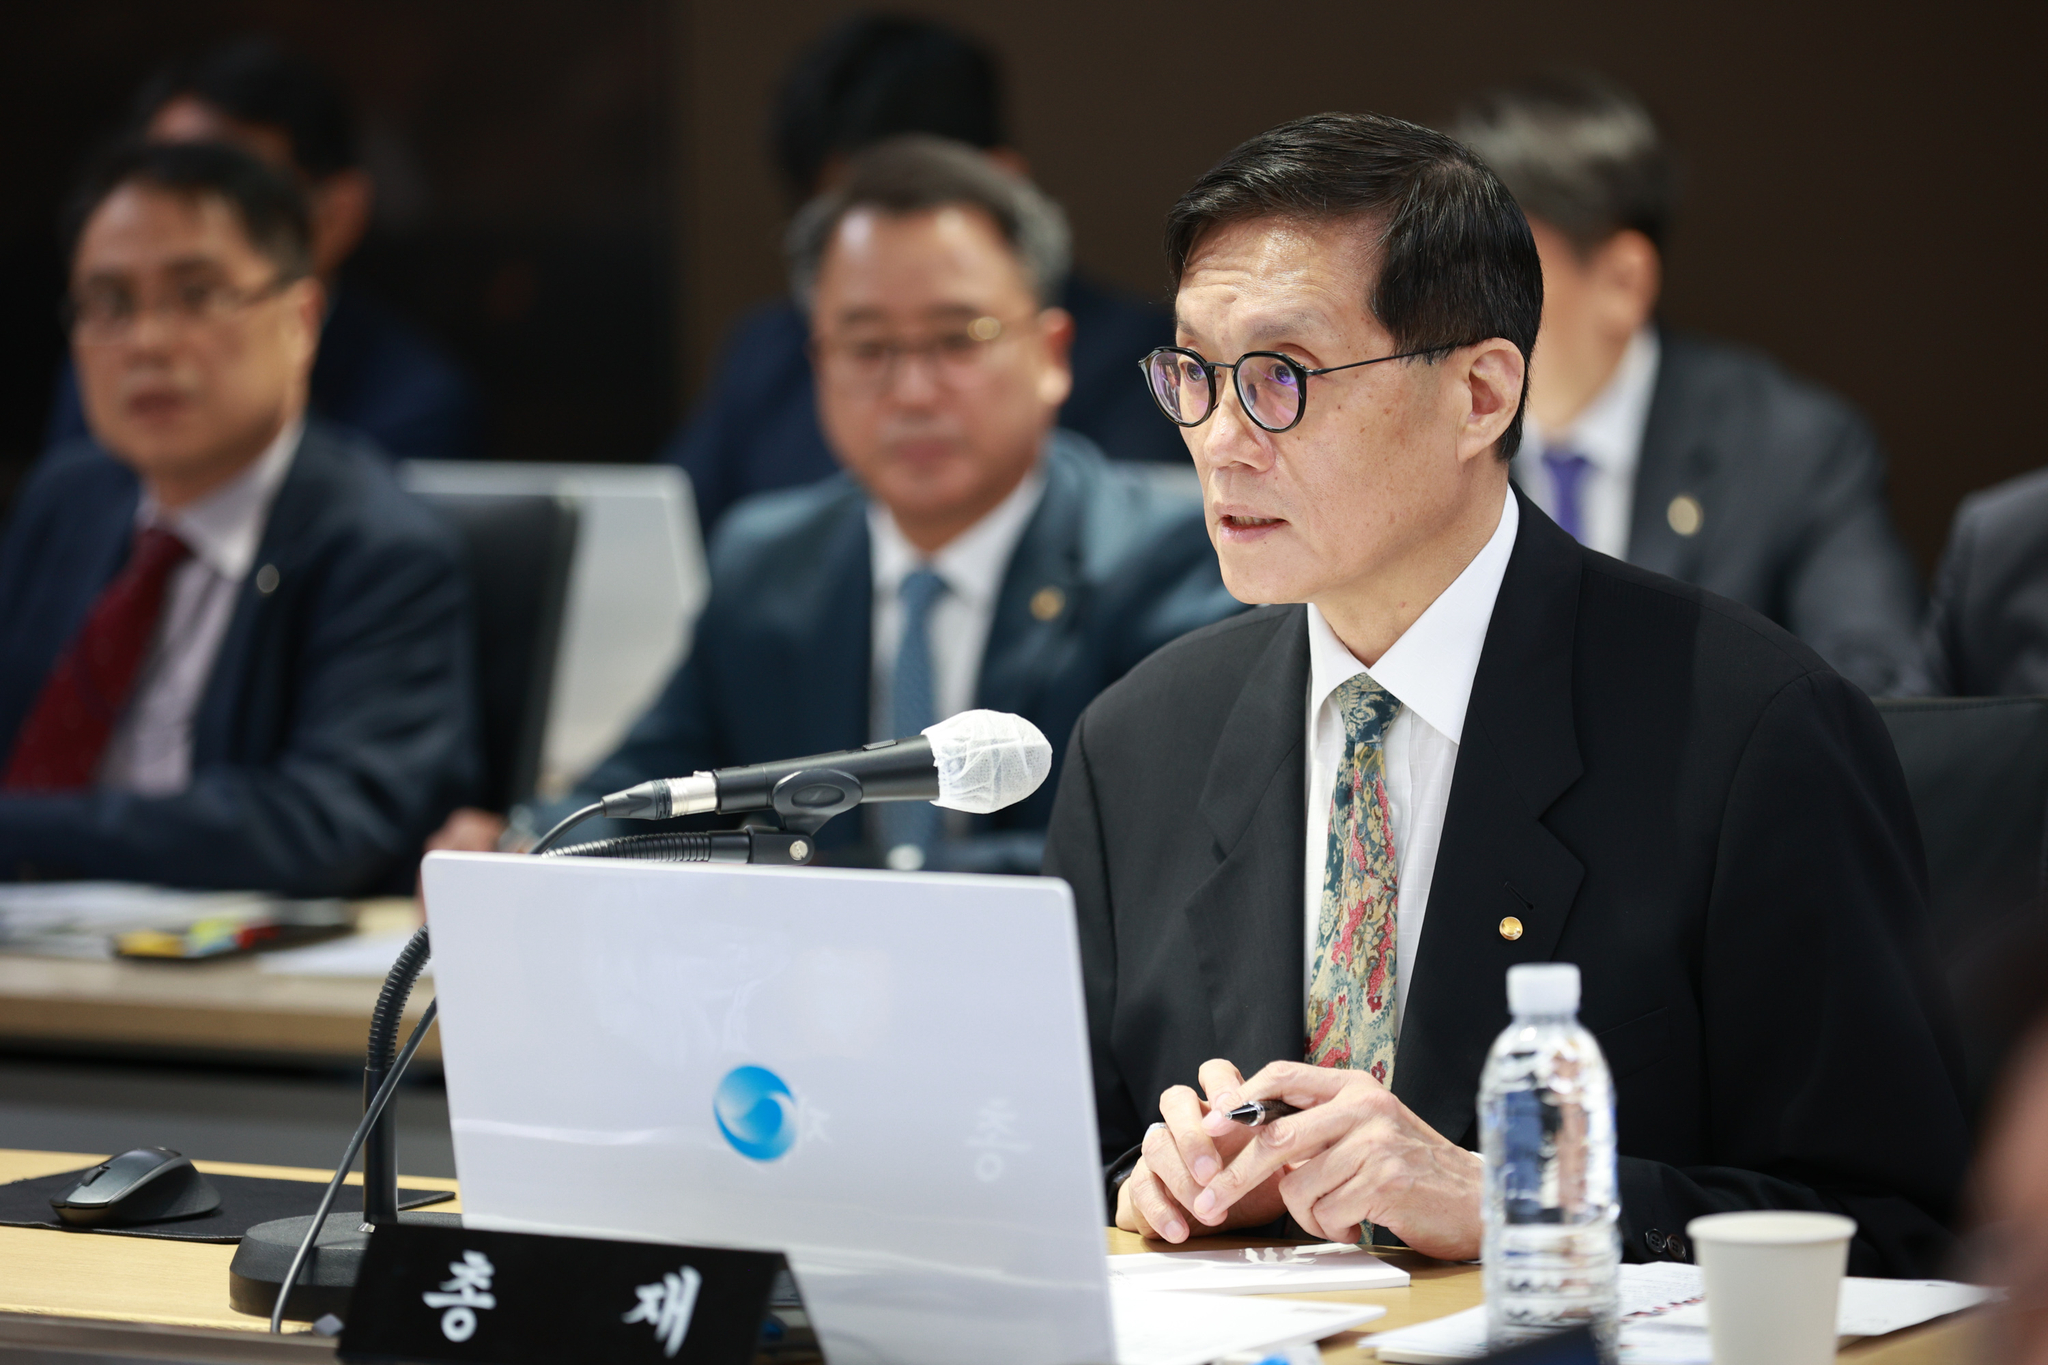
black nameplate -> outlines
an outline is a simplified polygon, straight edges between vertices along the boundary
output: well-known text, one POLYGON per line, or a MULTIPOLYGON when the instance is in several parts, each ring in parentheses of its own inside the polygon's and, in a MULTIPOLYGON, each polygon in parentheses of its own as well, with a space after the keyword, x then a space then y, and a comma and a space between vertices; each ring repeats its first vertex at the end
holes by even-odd
POLYGON ((649 1362, 653 1365, 748 1365, 762 1345, 771 1289, 785 1259, 770 1253, 399 1224, 377 1226, 369 1244, 337 1349, 344 1360, 462 1362, 472 1365, 535 1365, 573 1360, 649 1362))

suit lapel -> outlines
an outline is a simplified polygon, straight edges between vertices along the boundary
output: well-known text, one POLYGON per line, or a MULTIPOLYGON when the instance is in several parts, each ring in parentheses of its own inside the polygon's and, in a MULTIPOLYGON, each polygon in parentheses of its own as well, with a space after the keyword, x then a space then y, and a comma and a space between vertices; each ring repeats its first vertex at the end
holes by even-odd
POLYGON ((800 705, 803 713, 818 716, 825 723, 814 749, 819 753, 862 742, 872 725, 871 687, 874 674, 871 637, 873 602, 872 556, 866 517, 861 502, 854 500, 851 513, 836 527, 820 560, 830 585, 818 598, 818 615, 807 637, 815 642, 815 666, 805 669, 810 697, 800 705), (858 688, 845 687, 844 678, 861 677, 869 684, 858 688))
POLYGON ((1473 687, 1398 1046, 1393 1089, 1425 1122, 1455 1142, 1469 1136, 1481 1068, 1490 1043, 1506 1022, 1504 972, 1513 963, 1549 961, 1583 875, 1583 865, 1541 822, 1542 815, 1582 773, 1573 717, 1572 664, 1582 550, 1524 499, 1516 544, 1494 609, 1473 687), (1504 937, 1502 921, 1519 920, 1519 937, 1504 937))
POLYGON ((1213 838, 1214 870, 1184 906, 1215 1028, 1215 1055, 1231 1058, 1247 1073, 1271 1060, 1301 1058, 1305 1035, 1304 1004, 1304 710, 1309 674, 1305 608, 1294 606, 1272 611, 1270 636, 1218 738, 1197 807, 1213 838))
POLYGON ((1058 671, 1064 651, 1059 647, 1071 636, 1073 623, 1082 618, 1086 585, 1080 569, 1079 540, 1087 512, 1079 469, 1062 457, 1057 441, 1051 444, 1044 462, 1046 482, 1040 501, 1018 541, 1002 579, 977 684, 977 705, 1027 716, 1037 711, 1036 701, 1047 679, 1058 671))
POLYGON ((826 530, 816 556, 782 581, 783 600, 791 614, 782 641, 789 654, 776 686, 789 688, 778 700, 776 726, 800 725, 803 733, 778 739, 791 753, 824 752, 865 743, 874 738, 871 689, 874 671, 871 638, 873 610, 872 557, 864 498, 851 490, 826 530), (848 677, 862 680, 859 687, 847 687, 848 677))
MULTIPOLYGON (((245 695, 256 673, 251 661, 291 615, 285 604, 300 600, 309 587, 303 573, 319 554, 323 513, 334 500, 335 461, 317 426, 309 423, 270 509, 250 574, 238 587, 234 609, 211 670, 193 725, 193 767, 233 758, 236 735, 248 733, 257 714, 271 717, 288 693, 273 688, 274 695, 256 698, 245 695)), ((279 659, 279 666, 289 669, 292 663, 279 659)))
POLYGON ((1709 517, 1717 513, 1711 487, 1717 461, 1708 435, 1712 416, 1691 377, 1683 340, 1666 333, 1660 337, 1660 360, 1636 471, 1627 560, 1641 567, 1688 581, 1696 579, 1700 543, 1697 520, 1688 523, 1680 499, 1691 499, 1694 509, 1709 517), (1681 534, 1680 526, 1691 524, 1692 532, 1681 534))

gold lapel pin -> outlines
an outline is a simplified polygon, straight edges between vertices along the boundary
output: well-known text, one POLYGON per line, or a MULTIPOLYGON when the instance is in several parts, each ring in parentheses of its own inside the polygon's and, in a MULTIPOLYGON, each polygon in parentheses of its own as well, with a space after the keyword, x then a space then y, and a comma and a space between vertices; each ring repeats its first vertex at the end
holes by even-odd
POLYGON ((1029 601, 1029 609, 1034 618, 1041 622, 1049 622, 1058 617, 1064 609, 1067 600, 1063 590, 1052 584, 1037 589, 1029 601))
POLYGON ((1513 916, 1503 917, 1498 926, 1500 936, 1505 940, 1512 941, 1518 940, 1523 935, 1524 927, 1520 919, 1513 916))

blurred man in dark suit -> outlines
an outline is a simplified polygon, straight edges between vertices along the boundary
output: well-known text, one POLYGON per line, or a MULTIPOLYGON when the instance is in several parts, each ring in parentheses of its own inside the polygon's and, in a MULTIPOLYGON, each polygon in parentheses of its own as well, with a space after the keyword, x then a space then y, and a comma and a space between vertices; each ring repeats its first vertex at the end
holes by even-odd
POLYGON ((465 599, 451 534, 399 488, 382 453, 307 417, 307 395, 323 310, 304 202, 294 181, 232 145, 136 145, 96 170, 77 200, 69 302, 72 349, 92 435, 49 452, 23 487, 0 547, 0 877, 76 875, 192 887, 267 889, 308 896, 360 894, 408 880, 423 837, 469 791, 476 769, 465 599))
POLYGON ((1528 436, 1513 477, 1559 524, 1590 548, 1713 590, 1762 612, 1808 642, 1842 674, 1873 694, 1926 692, 1929 686, 1918 640, 1923 598, 1916 573, 1894 530, 1885 497, 1885 458, 1867 422, 1842 399, 1789 375, 1762 355, 1662 327, 1654 320, 1676 179, 1671 157, 1647 111, 1625 91, 1593 76, 1559 74, 1498 90, 1473 101, 1449 130, 1489 162, 1525 210, 1541 253, 1546 287, 1542 329, 1531 373, 1528 436))
MULTIPOLYGON (((410 458, 471 457, 479 452, 479 412, 469 379, 441 349, 358 287, 343 287, 338 274, 370 226, 373 182, 361 163, 347 103, 320 69, 259 39, 230 45, 160 73, 145 88, 136 106, 136 132, 150 141, 229 141, 303 180, 311 210, 313 271, 325 288, 328 306, 310 386, 313 413, 361 433, 394 456, 410 458)), ((47 436, 52 447, 87 433, 75 370, 62 369, 47 436)))
POLYGON ((1963 696, 2048 694, 2048 469, 2029 473, 1967 497, 1958 509, 1935 581, 1928 644, 1938 692, 1963 696))
MULTIPOLYGON (((965 145, 915 136, 880 144, 852 160, 840 185, 800 212, 789 239, 794 292, 809 305, 819 415, 844 472, 819 484, 750 498, 726 516, 711 547, 712 589, 688 660, 620 748, 581 784, 599 795, 659 776, 855 747, 871 739, 909 735, 971 706, 1021 713, 1059 746, 1089 700, 1160 644, 1239 609, 1223 589, 1196 498, 1105 459, 1088 439, 1054 426, 1071 384, 1067 356, 1075 324, 1057 303, 1068 250, 1063 217, 1042 194, 965 145)), ((924 802, 867 806, 866 849, 858 817, 827 825, 818 844, 839 861, 1035 872, 1055 785, 1049 780, 1030 800, 990 816, 956 817, 924 802)), ((496 818, 468 811, 437 835, 435 847, 490 847, 504 826, 496 818)))
MULTIPOLYGON (((844 21, 799 57, 784 81, 774 118, 773 143, 779 168, 794 202, 800 205, 844 176, 847 159, 866 145, 900 133, 929 133, 980 147, 1013 171, 1024 172, 1023 159, 1006 145, 995 64, 985 51, 950 29, 921 19, 866 16, 844 21)), ((819 423, 813 393, 808 324, 797 304, 784 298, 741 319, 713 366, 713 379, 662 457, 678 463, 691 477, 701 519, 707 530, 742 496, 826 478, 836 467, 819 423)), ((1088 437, 1112 459, 1185 462, 1185 450, 1160 427, 1133 375, 1139 356, 1170 339, 1171 323, 1164 310, 1136 302, 1070 271, 1057 302, 1073 318, 1072 390, 1059 412, 1060 425, 1088 437)))

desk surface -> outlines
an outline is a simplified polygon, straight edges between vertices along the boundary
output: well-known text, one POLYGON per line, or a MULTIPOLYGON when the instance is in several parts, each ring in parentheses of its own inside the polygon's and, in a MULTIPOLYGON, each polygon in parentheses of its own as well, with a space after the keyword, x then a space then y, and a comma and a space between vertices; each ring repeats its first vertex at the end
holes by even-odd
MULTIPOLYGON (((100 1052, 147 1051, 326 1063, 361 1064, 368 1023, 382 983, 380 978, 282 975, 260 971, 256 956, 243 956, 215 962, 153 962, 129 960, 83 960, 0 953, 0 1042, 100 1052)), ((361 904, 358 933, 387 934, 416 926, 418 917, 411 899, 388 899, 361 904)), ((409 1028, 432 997, 431 980, 422 982, 409 1003, 406 1019, 409 1028)), ((421 1043, 420 1061, 439 1061, 437 1029, 421 1043)))
MULTIPOLYGON (((228 1268, 233 1246, 0 1227, 0 1313, 261 1332, 265 1322, 234 1312, 227 1303, 228 1268)), ((1388 1312, 1370 1330, 1383 1330, 1460 1311, 1482 1301, 1478 1267, 1436 1261, 1402 1250, 1382 1254, 1411 1273, 1412 1284, 1402 1289, 1300 1296, 1386 1305, 1388 1312)), ((1926 1365, 1975 1358, 1976 1318, 1964 1316, 1848 1346, 1840 1358, 1877 1365, 1926 1365)), ((103 1160, 98 1155, 0 1150, 0 1182, 56 1173, 103 1160)), ((325 1181, 331 1174, 309 1169, 196 1161, 202 1172, 325 1181)), ((1349 1365, 1374 1359, 1351 1334, 1324 1347, 1328 1365, 1349 1365)), ((1112 1255, 1164 1247, 1111 1229, 1107 1246, 1112 1255)), ((405 1177, 406 1185, 454 1190, 453 1180, 405 1177)), ((1254 1242, 1217 1238, 1202 1244, 1219 1247, 1258 1245, 1254 1242)), ((459 1200, 436 1208, 459 1212, 459 1200)))

